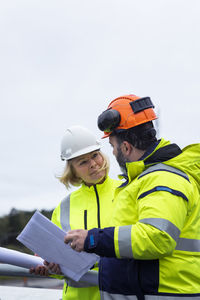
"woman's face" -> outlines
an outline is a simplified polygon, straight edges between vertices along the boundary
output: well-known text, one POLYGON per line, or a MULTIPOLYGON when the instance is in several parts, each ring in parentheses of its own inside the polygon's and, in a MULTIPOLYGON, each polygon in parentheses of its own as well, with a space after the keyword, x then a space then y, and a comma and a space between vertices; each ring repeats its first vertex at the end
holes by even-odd
POLYGON ((99 151, 95 151, 90 153, 82 155, 78 157, 73 159, 72 164, 73 167, 75 171, 76 176, 82 179, 84 183, 85 183, 89 186, 94 184, 99 183, 103 180, 106 174, 106 170, 105 169, 101 170, 102 166, 103 166, 104 160, 102 156, 99 151))

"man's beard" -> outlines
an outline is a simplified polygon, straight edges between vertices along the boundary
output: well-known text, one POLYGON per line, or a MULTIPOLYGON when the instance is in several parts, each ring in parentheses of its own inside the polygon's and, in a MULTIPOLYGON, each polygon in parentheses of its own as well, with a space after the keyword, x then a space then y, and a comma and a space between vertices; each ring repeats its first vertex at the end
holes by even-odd
POLYGON ((120 147, 117 147, 117 154, 116 159, 119 165, 121 170, 123 173, 127 173, 126 164, 126 162, 129 162, 127 158, 126 159, 122 152, 120 147))

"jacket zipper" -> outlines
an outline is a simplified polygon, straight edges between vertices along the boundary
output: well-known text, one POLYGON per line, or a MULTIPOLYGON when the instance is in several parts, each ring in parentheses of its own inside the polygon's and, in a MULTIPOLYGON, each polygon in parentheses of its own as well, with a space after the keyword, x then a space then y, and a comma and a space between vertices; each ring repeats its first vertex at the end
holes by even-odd
POLYGON ((96 185, 94 185, 95 195, 96 193, 97 207, 97 214, 98 228, 101 228, 100 221, 100 209, 99 196, 97 190, 96 185))
POLYGON ((84 229, 87 230, 87 210, 84 210, 84 229))

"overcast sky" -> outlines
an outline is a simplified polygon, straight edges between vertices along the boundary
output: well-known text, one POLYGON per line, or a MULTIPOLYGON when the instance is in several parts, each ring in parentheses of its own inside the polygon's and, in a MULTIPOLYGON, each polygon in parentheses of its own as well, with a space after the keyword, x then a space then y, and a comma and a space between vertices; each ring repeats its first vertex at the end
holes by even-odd
MULTIPOLYGON (((98 0, 54 0, 7 0, 0 3, 0 128, 1 136, 0 159, 0 194, 1 204, 0 215, 8 214, 13 207, 24 210, 41 209, 52 209, 70 192, 54 177, 62 172, 64 165, 60 160, 60 142, 66 128, 72 125, 82 125, 92 130, 100 140, 101 134, 96 125, 97 116, 106 108, 110 101, 119 96, 131 93, 141 96, 150 96, 159 114, 159 135, 182 146, 200 141, 199 124, 200 102, 200 0, 98 0)), ((111 162, 111 177, 117 178, 119 169, 113 157, 107 140, 102 140, 102 150, 109 155, 111 162)))

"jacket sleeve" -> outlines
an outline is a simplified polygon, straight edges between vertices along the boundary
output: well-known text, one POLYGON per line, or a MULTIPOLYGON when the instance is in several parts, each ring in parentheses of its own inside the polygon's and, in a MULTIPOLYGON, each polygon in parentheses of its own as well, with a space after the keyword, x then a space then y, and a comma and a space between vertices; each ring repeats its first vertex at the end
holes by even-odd
POLYGON ((116 227, 115 238, 115 248, 117 257, 131 256, 137 259, 157 259, 166 256, 171 255, 174 250, 182 228, 183 228, 187 213, 186 201, 179 196, 165 195, 167 192, 158 192, 157 197, 159 197, 159 203, 153 199, 153 195, 148 197, 148 199, 141 200, 139 204, 139 221, 134 225, 126 229, 126 233, 124 235, 122 227, 116 227), (126 241, 126 248, 124 252, 124 236, 126 241))
POLYGON ((95 253, 103 257, 103 256, 110 257, 115 257, 114 240, 114 232, 115 228, 113 227, 110 227, 102 229, 94 228, 88 231, 88 234, 85 241, 84 246, 84 250, 87 252, 91 253, 95 253))
POLYGON ((53 223, 59 227, 61 228, 60 219, 60 203, 54 210, 52 214, 51 219, 52 223, 53 223))
MULTIPOLYGON (((122 258, 149 259, 157 259, 171 254, 174 250, 176 246, 176 242, 184 225, 187 216, 188 208, 187 194, 188 194, 187 184, 185 184, 185 179, 179 179, 177 182, 177 175, 172 180, 174 183, 170 185, 170 189, 154 189, 157 185, 151 175, 147 181, 145 178, 145 183, 141 188, 137 201, 138 222, 125 226, 118 226, 114 228, 105 228, 103 233, 96 229, 92 232, 89 231, 88 237, 85 246, 87 250, 92 251, 102 256, 122 258), (174 193, 175 190, 181 193, 174 193)), ((164 178, 159 180, 159 186, 166 186, 166 175, 164 178)))

